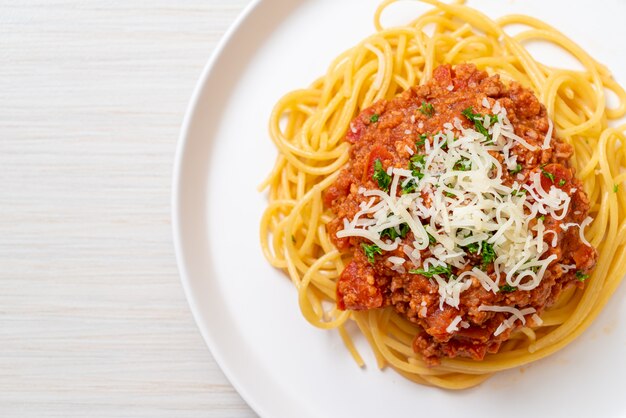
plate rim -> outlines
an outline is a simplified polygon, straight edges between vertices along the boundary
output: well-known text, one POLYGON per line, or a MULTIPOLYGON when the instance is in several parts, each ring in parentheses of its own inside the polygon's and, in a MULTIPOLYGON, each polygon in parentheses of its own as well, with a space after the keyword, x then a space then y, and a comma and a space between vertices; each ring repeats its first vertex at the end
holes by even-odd
POLYGON ((261 416, 266 416, 267 412, 244 387, 235 376, 235 374, 224 360, 217 348, 217 343, 212 334, 207 327, 201 326, 201 316, 196 298, 192 289, 191 280, 185 265, 186 254, 184 249, 182 231, 180 222, 181 210, 181 187, 183 160, 186 152, 191 125, 202 96, 202 91, 217 64, 236 33, 247 20, 251 18, 258 6, 266 0, 251 0, 239 13, 221 37, 216 46, 209 56, 194 87, 185 112, 176 146, 172 176, 171 209, 171 224, 174 249, 179 279, 196 327, 215 362, 237 393, 254 412, 261 416))

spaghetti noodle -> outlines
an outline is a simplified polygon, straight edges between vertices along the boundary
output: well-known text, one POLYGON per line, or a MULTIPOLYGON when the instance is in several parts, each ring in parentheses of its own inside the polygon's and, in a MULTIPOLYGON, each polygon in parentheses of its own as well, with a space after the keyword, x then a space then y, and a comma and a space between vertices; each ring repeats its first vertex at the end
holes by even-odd
POLYGON ((265 255, 272 265, 286 271, 297 289, 302 313, 311 324, 324 329, 337 329, 359 366, 364 364, 345 328, 346 321, 354 321, 370 344, 380 367, 390 366, 414 382, 452 389, 461 389, 477 385, 495 372, 520 366, 547 356, 568 344, 588 327, 616 289, 626 271, 626 196, 621 189, 626 176, 623 169, 626 165, 626 126, 609 127, 608 122, 626 115, 626 92, 613 80, 609 71, 557 30, 534 18, 518 15, 506 16, 494 21, 462 3, 447 4, 432 0, 421 0, 435 7, 406 26, 385 29, 381 23, 381 14, 394 0, 382 2, 375 14, 376 33, 336 58, 326 73, 308 88, 287 93, 276 105, 270 119, 270 134, 279 151, 275 166, 262 187, 269 187, 269 205, 261 220, 261 243, 265 255), (542 313, 541 319, 515 329, 496 354, 489 354, 481 361, 458 358, 443 358, 440 365, 430 368, 413 350, 412 341, 418 331, 416 326, 390 308, 361 311, 340 310, 337 306, 336 287, 340 275, 350 260, 350 254, 338 251, 331 242, 327 226, 335 216, 324 206, 322 195, 336 180, 342 167, 348 162, 350 143, 342 141, 354 117, 379 100, 389 100, 415 85, 427 83, 438 65, 469 63, 491 74, 498 74, 506 81, 515 81, 532 90, 546 108, 557 136, 574 148, 573 165, 590 199, 590 216, 594 219, 586 231, 587 240, 599 251, 597 266, 583 288, 571 287, 561 293, 557 301, 542 313), (575 57, 585 70, 579 71, 549 67, 535 60, 523 45, 530 40, 540 40, 561 48, 575 57), (618 96, 618 106, 607 107, 606 89, 618 96), (523 24, 527 29, 513 36, 505 32, 509 26, 523 24))

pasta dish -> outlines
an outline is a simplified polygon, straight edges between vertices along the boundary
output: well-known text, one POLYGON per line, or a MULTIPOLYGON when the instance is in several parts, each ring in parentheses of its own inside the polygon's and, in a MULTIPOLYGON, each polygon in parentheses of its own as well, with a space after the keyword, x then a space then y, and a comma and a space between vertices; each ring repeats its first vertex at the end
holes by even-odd
POLYGON ((609 123, 626 115, 626 93, 614 80, 608 70, 556 29, 530 16, 512 15, 493 20, 464 4, 422 0, 434 7, 405 26, 384 28, 380 17, 395 1, 384 1, 375 13, 376 32, 336 58, 312 86, 286 94, 276 105, 270 120, 270 134, 279 152, 275 166, 262 187, 269 188, 269 204, 261 222, 261 244, 267 260, 287 273, 296 287, 303 316, 316 327, 337 330, 357 363, 364 364, 346 324, 354 322, 373 350, 380 369, 388 366, 417 383, 458 390, 476 385, 494 373, 538 360, 566 346, 589 326, 614 292, 626 272, 626 198, 621 188, 626 175, 626 127, 609 123), (536 60, 523 45, 529 41, 541 41, 568 52, 580 63, 581 70, 550 67, 536 60), (615 107, 608 104, 607 91, 619 98, 615 107), (506 31, 516 24, 525 29, 513 35, 506 31))

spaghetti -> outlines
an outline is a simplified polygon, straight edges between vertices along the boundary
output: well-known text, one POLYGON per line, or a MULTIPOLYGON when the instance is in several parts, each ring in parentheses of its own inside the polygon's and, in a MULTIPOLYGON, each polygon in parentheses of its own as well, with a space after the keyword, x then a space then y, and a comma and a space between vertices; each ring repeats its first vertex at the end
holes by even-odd
POLYGON ((478 384, 495 372, 520 366, 544 357, 564 347, 588 327, 616 289, 626 271, 626 197, 621 189, 626 176, 625 126, 609 127, 608 122, 626 115, 626 93, 612 78, 608 70, 557 30, 534 18, 518 15, 506 16, 494 21, 464 4, 421 0, 435 7, 404 27, 383 28, 380 15, 393 1, 384 1, 375 13, 376 33, 336 58, 325 75, 314 82, 309 88, 288 93, 276 105, 270 120, 270 133, 279 153, 275 166, 262 187, 269 187, 269 204, 262 218, 260 232, 263 251, 272 265, 286 271, 297 289, 302 313, 311 324, 324 329, 337 329, 359 366, 364 364, 345 328, 346 321, 353 320, 370 344, 380 367, 390 366, 414 382, 460 390, 478 384), (491 74, 498 74, 506 81, 515 81, 534 91, 554 122, 555 134, 574 148, 573 164, 590 200, 590 215, 594 220, 586 229, 587 240, 598 250, 599 256, 595 269, 583 288, 571 287, 561 293, 557 301, 542 313, 541 319, 515 329, 496 354, 489 354, 481 361, 458 358, 443 358, 440 365, 430 368, 413 350, 412 341, 418 331, 417 327, 390 308, 361 311, 338 310, 336 292, 338 278, 350 260, 350 254, 338 251, 329 239, 328 225, 335 216, 324 206, 322 195, 337 179, 341 169, 349 160, 350 143, 343 141, 353 117, 379 100, 389 100, 415 85, 428 83, 438 65, 469 63, 491 74), (530 40, 540 40, 566 50, 579 61, 584 70, 578 71, 549 67, 535 60, 523 45, 530 40), (617 107, 611 108, 606 105, 605 89, 612 91, 619 98, 617 107), (513 36, 507 35, 506 28, 520 24, 528 28, 513 36))

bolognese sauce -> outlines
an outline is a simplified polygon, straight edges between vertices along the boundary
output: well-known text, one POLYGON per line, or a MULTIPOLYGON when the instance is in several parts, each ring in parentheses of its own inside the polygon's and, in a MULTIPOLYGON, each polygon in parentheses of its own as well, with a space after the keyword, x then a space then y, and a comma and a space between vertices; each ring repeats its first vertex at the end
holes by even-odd
POLYGON ((340 309, 365 310, 389 307, 419 327, 412 346, 430 365, 437 365, 441 358, 461 356, 481 361, 487 353, 495 353, 517 327, 541 322, 539 315, 554 302, 566 287, 583 285, 596 261, 597 253, 584 238, 583 229, 588 222, 589 201, 569 162, 573 147, 555 137, 545 109, 531 91, 514 82, 505 85, 497 74, 491 76, 471 65, 461 64, 454 67, 447 65, 436 68, 429 83, 409 89, 393 99, 380 101, 360 113, 352 122, 344 140, 352 144, 348 164, 324 195, 324 203, 336 216, 327 226, 336 248, 353 256, 338 280, 336 293, 340 309))

